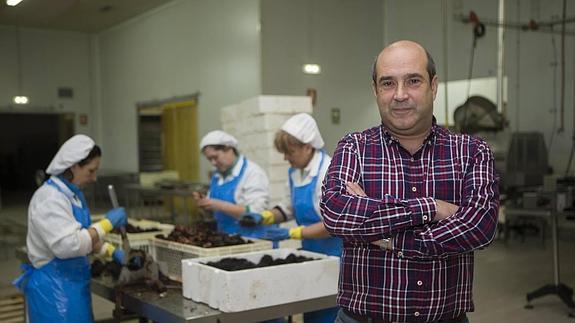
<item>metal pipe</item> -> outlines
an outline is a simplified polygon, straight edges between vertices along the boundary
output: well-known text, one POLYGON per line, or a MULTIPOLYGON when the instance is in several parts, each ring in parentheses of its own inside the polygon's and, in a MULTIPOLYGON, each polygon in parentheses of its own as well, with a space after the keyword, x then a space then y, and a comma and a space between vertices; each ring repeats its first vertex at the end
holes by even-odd
POLYGON ((561 81, 560 104, 560 124, 558 132, 564 132, 564 119, 565 97, 565 35, 566 31, 565 30, 566 8, 566 0, 563 0, 563 13, 562 11, 563 18, 561 26, 561 81))
POLYGON ((503 85, 504 63, 504 50, 505 42, 504 44, 505 28, 502 26, 505 22, 505 0, 499 0, 499 6, 498 15, 500 26, 498 26, 498 42, 497 65, 497 110, 501 112, 506 119, 506 113, 503 101, 503 85))
POLYGON ((444 91, 445 99, 444 103, 445 117, 445 127, 448 128, 449 126, 449 111, 448 98, 449 100, 448 91, 448 85, 449 81, 448 74, 448 30, 447 26, 448 16, 448 4, 449 0, 442 0, 442 9, 443 15, 442 19, 443 25, 443 67, 444 91))

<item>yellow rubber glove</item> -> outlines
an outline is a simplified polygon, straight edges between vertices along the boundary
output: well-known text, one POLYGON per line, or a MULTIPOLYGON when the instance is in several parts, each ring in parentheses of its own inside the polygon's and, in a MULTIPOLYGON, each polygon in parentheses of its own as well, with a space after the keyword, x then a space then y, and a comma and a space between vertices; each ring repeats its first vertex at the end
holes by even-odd
POLYGON ((112 256, 116 248, 112 245, 112 244, 105 242, 100 249, 100 250, 98 253, 98 255, 102 257, 106 260, 108 261, 112 259, 112 256))
POLYGON ((110 261, 112 260, 119 264, 123 264, 124 258, 124 254, 123 250, 119 249, 116 248, 116 247, 109 243, 105 242, 102 246, 100 250, 99 255, 103 257, 106 261, 110 261))
POLYGON ((92 228, 96 229, 97 232, 99 236, 100 240, 108 233, 113 230, 113 226, 110 220, 108 219, 104 219, 100 221, 91 225, 92 228))
POLYGON ((304 227, 305 226, 298 226, 300 227, 290 228, 289 231, 289 235, 291 239, 302 240, 302 231, 304 227))
POLYGON ((262 220, 261 224, 263 225, 267 225, 274 224, 275 222, 275 217, 272 211, 270 210, 265 210, 261 212, 262 220))

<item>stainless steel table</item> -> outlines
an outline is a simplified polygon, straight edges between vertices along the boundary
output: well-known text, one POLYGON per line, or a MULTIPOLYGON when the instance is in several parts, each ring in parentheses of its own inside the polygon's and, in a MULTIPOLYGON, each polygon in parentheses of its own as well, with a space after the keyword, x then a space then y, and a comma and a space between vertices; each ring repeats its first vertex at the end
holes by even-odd
MULTIPOLYGON (((156 293, 142 286, 132 286, 124 289, 120 297, 122 304, 124 308, 150 320, 161 322, 234 322, 255 322, 331 307, 336 306, 336 295, 332 295, 313 299, 246 311, 230 313, 225 313, 212 308, 204 304, 192 301, 183 297, 181 289, 169 289, 165 297, 161 297, 156 293)), ((113 280, 108 277, 92 279, 92 292, 113 302, 117 301, 113 280)))

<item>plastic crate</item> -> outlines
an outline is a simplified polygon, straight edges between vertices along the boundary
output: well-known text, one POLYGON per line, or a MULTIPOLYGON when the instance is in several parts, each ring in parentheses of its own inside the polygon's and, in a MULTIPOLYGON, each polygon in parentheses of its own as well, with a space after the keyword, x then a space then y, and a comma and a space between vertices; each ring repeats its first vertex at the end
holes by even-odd
MULTIPOLYGON (((143 229, 156 228, 161 231, 134 233, 127 233, 128 239, 130 243, 130 247, 133 249, 141 249, 152 255, 152 251, 150 247, 150 239, 152 239, 159 234, 169 235, 174 228, 174 225, 170 224, 164 224, 156 221, 142 220, 136 220, 128 219, 128 222, 132 225, 137 226, 143 229)), ((104 237, 104 241, 111 243, 117 247, 121 247, 122 243, 121 234, 109 233, 104 237)))
POLYGON ((161 266, 166 266, 168 277, 173 280, 182 282, 182 260, 192 258, 218 256, 224 256, 242 253, 272 249, 272 241, 242 238, 253 242, 240 245, 226 246, 222 247, 206 248, 155 238, 151 241, 152 254, 154 258, 161 266))

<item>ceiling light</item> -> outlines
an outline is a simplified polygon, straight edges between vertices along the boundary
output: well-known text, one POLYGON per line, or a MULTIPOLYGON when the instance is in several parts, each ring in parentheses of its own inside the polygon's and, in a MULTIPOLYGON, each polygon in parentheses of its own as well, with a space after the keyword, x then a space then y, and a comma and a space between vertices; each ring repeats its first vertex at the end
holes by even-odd
POLYGON ((6 0, 6 4, 9 6, 15 6, 19 4, 22 0, 6 0))
POLYGON ((303 72, 307 74, 319 74, 321 73, 321 69, 320 65, 316 64, 304 64, 303 67, 303 72))
POLYGON ((13 101, 15 104, 24 105, 24 104, 28 104, 29 100, 27 96, 14 96, 13 101))

